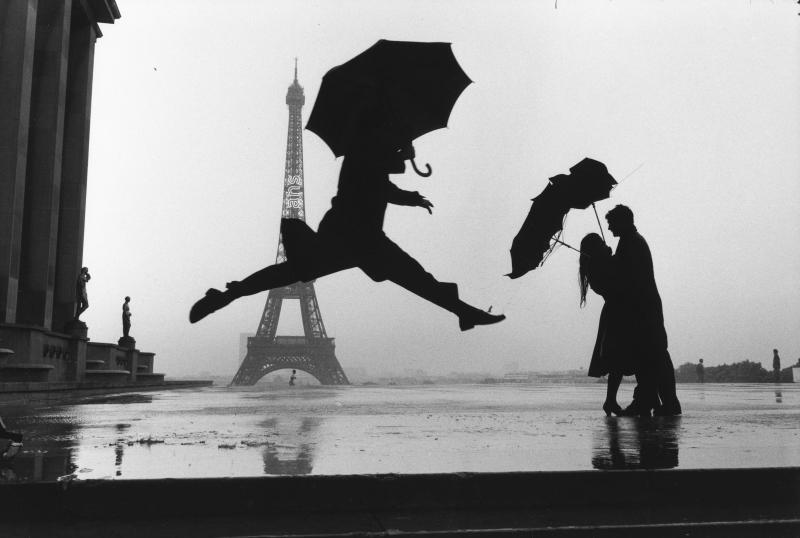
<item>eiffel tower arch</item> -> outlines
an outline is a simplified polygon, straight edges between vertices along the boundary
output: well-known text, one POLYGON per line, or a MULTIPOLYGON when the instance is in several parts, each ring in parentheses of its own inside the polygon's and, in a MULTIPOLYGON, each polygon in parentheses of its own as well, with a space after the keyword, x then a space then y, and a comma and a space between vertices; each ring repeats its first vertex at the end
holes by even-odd
MULTIPOLYGON (((269 291, 267 301, 255 336, 248 338, 247 353, 231 384, 236 385, 253 385, 264 376, 274 371, 284 369, 297 369, 312 375, 323 385, 343 385, 349 382, 335 355, 334 339, 327 336, 316 295, 313 281, 296 283, 269 291), (304 336, 278 336, 277 331, 283 300, 299 300, 304 336)), ((301 109, 305 101, 303 89, 297 81, 297 64, 295 59, 295 77, 287 92, 286 103, 289 109, 289 120, 283 194, 282 218, 305 219, 302 125, 301 109)), ((276 264, 286 261, 283 238, 279 236, 276 264)))

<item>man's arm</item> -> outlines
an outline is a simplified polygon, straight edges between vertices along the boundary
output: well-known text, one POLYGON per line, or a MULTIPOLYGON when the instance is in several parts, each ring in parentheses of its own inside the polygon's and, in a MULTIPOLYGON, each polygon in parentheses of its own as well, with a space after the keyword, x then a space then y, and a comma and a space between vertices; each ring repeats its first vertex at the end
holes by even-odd
POLYGON ((416 191, 406 191, 401 189, 390 181, 388 181, 387 196, 387 202, 397 205, 411 206, 416 207, 421 207, 432 213, 433 204, 418 192, 416 191))

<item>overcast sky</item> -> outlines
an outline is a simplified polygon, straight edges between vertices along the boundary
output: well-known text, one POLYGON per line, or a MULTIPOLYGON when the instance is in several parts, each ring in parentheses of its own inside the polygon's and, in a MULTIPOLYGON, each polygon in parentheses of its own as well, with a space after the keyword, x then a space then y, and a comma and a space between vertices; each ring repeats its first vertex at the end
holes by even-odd
MULTIPOLYGON (((542 267, 513 282, 502 275, 510 271, 509 247, 535 196, 553 177, 587 156, 603 161, 621 184, 598 207, 602 215, 617 203, 629 204, 652 251, 675 366, 703 357, 707 365, 750 359, 771 367, 772 348, 779 348, 785 366, 800 357, 800 48, 798 7, 793 0, 647 1, 642 0, 509 2, 469 1, 292 1, 118 0, 122 16, 96 44, 84 262, 91 269, 90 308, 84 315, 93 341, 115 341, 121 335, 120 310, 124 295, 131 295, 132 331, 139 348, 157 353, 157 369, 171 375, 236 372, 240 332, 255 332, 268 294, 242 299, 193 326, 188 321, 189 307, 206 291, 274 262, 278 238, 288 114, 284 99, 297 55, 307 119, 324 73, 382 39, 452 42, 455 56, 473 81, 454 107, 449 127, 416 140, 417 162, 432 164, 433 177, 392 176, 399 187, 422 192, 436 205, 432 216, 420 208, 391 206, 384 231, 442 281, 457 281, 465 300, 508 316, 501 324, 460 332, 455 317, 387 282, 376 284, 355 268, 317 281, 316 291, 326 327, 343 368, 363 367, 372 373, 420 368, 432 373, 455 371, 500 371, 516 360, 522 370, 546 370, 588 367, 602 300, 593 294, 580 310, 576 253, 561 248, 542 267)), ((340 163, 314 133, 304 131, 307 221, 315 228, 334 196, 340 163)), ((585 233, 598 230, 593 212, 571 212, 565 230, 566 241, 577 244, 585 233)), ((296 300, 284 305, 280 333, 302 332, 296 300)))

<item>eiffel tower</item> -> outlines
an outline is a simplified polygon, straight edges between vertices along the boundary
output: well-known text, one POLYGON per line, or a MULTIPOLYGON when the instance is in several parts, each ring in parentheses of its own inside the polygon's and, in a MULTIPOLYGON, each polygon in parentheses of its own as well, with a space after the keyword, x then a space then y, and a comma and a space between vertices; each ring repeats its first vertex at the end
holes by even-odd
MULTIPOLYGON (((334 339, 327 336, 315 292, 313 281, 296 283, 269 291, 267 301, 255 336, 248 338, 247 353, 231 385, 253 385, 266 374, 281 369, 297 369, 311 374, 324 385, 341 385, 349 382, 334 353, 334 339), (282 303, 287 299, 298 299, 305 336, 276 336, 282 303)), ((289 118, 283 194, 282 217, 305 220, 302 128, 301 109, 305 101, 304 92, 297 79, 297 61, 295 58, 295 79, 288 89, 286 100, 289 110, 289 118)), ((282 237, 279 236, 276 263, 286 262, 286 257, 282 237)))

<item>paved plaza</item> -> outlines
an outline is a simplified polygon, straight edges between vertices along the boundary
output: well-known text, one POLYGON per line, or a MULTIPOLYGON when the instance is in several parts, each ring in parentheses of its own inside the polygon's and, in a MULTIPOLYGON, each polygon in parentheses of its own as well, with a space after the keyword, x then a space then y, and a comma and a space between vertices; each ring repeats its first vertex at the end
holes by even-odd
MULTIPOLYGON (((8 409, 5 418, 10 427, 22 431, 26 438, 23 452, 2 471, 4 479, 14 481, 83 480, 89 479, 233 477, 302 474, 330 475, 349 474, 544 471, 605 469, 663 468, 687 469, 800 466, 800 384, 679 385, 685 415, 678 418, 606 418, 600 408, 604 395, 604 384, 568 385, 544 384, 540 385, 449 385, 272 389, 258 386, 249 389, 211 388, 98 397, 72 405, 8 409)), ((632 385, 624 384, 620 399, 630 397, 632 385)))

